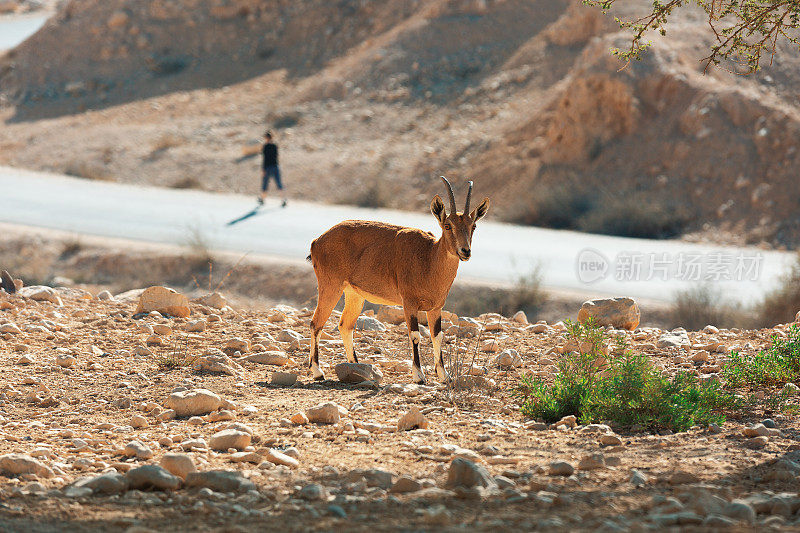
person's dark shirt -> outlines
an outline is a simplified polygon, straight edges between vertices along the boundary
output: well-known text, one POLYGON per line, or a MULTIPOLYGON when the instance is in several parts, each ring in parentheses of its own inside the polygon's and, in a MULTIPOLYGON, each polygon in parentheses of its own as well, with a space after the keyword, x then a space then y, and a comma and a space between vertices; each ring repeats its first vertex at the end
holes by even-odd
POLYGON ((276 144, 270 142, 264 144, 262 150, 263 159, 262 168, 265 169, 271 166, 278 166, 278 149, 276 144))

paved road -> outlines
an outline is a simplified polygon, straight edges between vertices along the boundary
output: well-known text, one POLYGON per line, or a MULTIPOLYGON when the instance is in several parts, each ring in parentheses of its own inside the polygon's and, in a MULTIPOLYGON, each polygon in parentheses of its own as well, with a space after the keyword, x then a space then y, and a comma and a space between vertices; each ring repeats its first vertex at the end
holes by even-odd
MULTIPOLYGON (((299 261, 308 254, 310 241, 335 223, 350 218, 369 219, 407 225, 438 233, 438 227, 432 215, 427 214, 292 202, 284 209, 273 199, 256 211, 254 197, 239 195, 144 187, 93 181, 0 166, 0 222, 65 230, 76 233, 171 244, 186 244, 197 234, 211 249, 265 254, 299 261)), ((697 278, 743 277, 756 279, 721 281, 720 286, 732 297, 746 302, 758 299, 772 285, 794 257, 788 253, 696 245, 677 241, 649 241, 516 226, 488 221, 478 224, 473 243, 473 258, 460 266, 459 278, 508 284, 539 265, 546 286, 593 295, 626 295, 660 301, 671 301, 675 292, 697 278)))
POLYGON ((12 48, 23 41, 38 30, 44 23, 50 15, 33 14, 31 15, 13 15, 0 17, 0 51, 12 48))

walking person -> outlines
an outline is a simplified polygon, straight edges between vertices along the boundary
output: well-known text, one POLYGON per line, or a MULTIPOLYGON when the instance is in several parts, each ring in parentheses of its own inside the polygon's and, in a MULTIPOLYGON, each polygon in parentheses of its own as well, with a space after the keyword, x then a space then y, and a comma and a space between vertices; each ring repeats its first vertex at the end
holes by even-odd
MULTIPOLYGON (((258 201, 259 205, 263 205, 266 197, 270 178, 274 179, 278 189, 283 193, 283 188, 280 175, 280 169, 278 163, 278 147, 273 141, 273 137, 271 131, 266 131, 264 137, 265 141, 262 150, 262 174, 261 193, 258 201)), ((282 199, 282 208, 287 205, 285 194, 282 199)))

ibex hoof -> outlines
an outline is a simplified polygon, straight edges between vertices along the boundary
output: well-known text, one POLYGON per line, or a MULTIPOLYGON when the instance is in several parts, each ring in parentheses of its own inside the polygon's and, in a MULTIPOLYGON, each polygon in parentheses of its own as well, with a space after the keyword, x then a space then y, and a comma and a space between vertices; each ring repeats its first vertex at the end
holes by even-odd
POLYGON ((427 382, 425 377, 421 370, 415 366, 413 367, 412 368, 412 372, 413 378, 415 383, 423 385, 425 385, 427 382))
POLYGON ((452 382, 452 379, 448 372, 442 368, 437 368, 437 376, 440 382, 444 383, 448 383, 448 384, 452 382))
POLYGON ((313 379, 317 381, 321 381, 325 380, 325 377, 323 373, 318 366, 314 364, 311 368, 313 376, 313 379))

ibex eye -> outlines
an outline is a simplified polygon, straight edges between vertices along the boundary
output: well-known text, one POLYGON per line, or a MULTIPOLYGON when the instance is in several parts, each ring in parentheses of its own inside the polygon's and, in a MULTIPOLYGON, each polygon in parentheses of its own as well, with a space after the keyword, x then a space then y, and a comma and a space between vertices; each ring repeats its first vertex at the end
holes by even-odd
POLYGON ((445 230, 449 231, 451 228, 450 224, 445 224, 444 227, 445 230))

